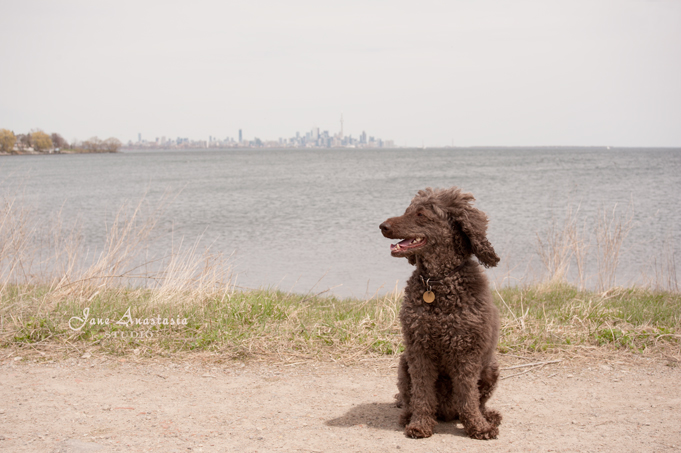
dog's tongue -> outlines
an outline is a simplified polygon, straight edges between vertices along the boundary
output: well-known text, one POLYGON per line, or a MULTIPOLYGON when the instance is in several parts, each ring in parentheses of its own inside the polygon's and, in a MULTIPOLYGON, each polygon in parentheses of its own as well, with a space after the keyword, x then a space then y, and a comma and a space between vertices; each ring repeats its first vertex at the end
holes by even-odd
POLYGON ((405 239, 396 244, 391 244, 390 246, 391 250, 394 250, 396 247, 398 245, 402 247, 403 246, 407 246, 411 243, 412 239, 405 239))

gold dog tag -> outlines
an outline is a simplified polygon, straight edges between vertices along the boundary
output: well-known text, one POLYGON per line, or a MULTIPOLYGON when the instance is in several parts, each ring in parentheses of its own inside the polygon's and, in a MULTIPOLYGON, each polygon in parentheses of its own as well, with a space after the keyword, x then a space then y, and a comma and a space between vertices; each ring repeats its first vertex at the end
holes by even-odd
POLYGON ((427 291, 423 293, 423 299, 425 302, 430 304, 431 303, 435 300, 435 294, 431 291, 427 291))

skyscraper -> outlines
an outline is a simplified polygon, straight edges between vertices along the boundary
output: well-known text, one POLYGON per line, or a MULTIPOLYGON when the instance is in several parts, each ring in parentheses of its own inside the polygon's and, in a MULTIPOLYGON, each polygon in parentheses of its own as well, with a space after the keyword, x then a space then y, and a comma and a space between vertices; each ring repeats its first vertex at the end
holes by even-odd
POLYGON ((242 129, 239 129, 239 143, 241 143, 243 138, 242 135, 242 129))

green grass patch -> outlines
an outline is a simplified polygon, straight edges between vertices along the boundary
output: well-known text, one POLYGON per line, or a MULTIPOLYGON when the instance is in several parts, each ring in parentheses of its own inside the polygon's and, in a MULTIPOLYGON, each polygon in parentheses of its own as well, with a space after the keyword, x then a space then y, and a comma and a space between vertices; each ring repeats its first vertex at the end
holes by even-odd
POLYGON ((366 300, 311 296, 268 290, 230 293, 197 302, 191 293, 184 304, 181 296, 175 295, 172 303, 156 303, 153 290, 114 290, 101 292, 85 300, 66 299, 52 304, 48 297, 37 298, 46 291, 41 288, 8 288, 0 301, 1 320, 0 345, 4 347, 69 346, 79 349, 93 349, 120 354, 134 350, 153 355, 197 350, 221 352, 236 358, 254 354, 288 356, 339 357, 369 353, 380 354, 393 354, 401 351, 401 339, 397 317, 400 298, 389 296, 366 300))
POLYGON ((502 314, 502 331, 500 346, 501 350, 516 350, 543 351, 555 348, 563 348, 577 345, 608 346, 639 352, 661 344, 678 343, 681 324, 681 294, 638 288, 617 288, 601 293, 579 290, 572 286, 564 284, 545 285, 526 288, 507 288, 494 292, 495 300, 502 314))

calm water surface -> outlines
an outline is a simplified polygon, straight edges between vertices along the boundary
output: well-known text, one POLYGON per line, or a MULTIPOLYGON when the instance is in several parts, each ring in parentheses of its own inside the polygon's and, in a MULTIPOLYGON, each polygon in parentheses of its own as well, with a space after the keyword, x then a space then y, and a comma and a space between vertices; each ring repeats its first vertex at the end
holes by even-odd
MULTIPOLYGON (((397 150, 214 150, 192 151, 129 151, 117 154, 91 155, 18 156, 0 157, 0 193, 20 193, 23 205, 33 207, 44 223, 60 208, 65 219, 80 219, 84 238, 90 249, 102 248, 107 224, 123 203, 136 203, 144 197, 148 206, 155 206, 168 190, 174 200, 165 211, 153 249, 159 254, 184 237, 185 243, 199 241, 233 257, 239 284, 249 287, 270 286, 302 292, 328 289, 340 296, 360 296, 377 291, 386 292, 409 277, 412 266, 389 255, 389 240, 381 236, 378 226, 386 218, 401 214, 419 188, 459 186, 475 194, 478 206, 490 216, 489 238, 503 261, 491 276, 499 282, 538 278, 543 268, 537 256, 537 239, 554 221, 561 222, 569 206, 575 208, 589 231, 594 232, 599 208, 633 213, 632 228, 621 256, 617 284, 643 283, 642 273, 651 275, 655 260, 681 250, 679 198, 681 194, 681 150, 614 149, 610 150, 574 149, 401 149, 397 150)), ((595 275, 595 240, 592 236, 589 274, 595 275)))

